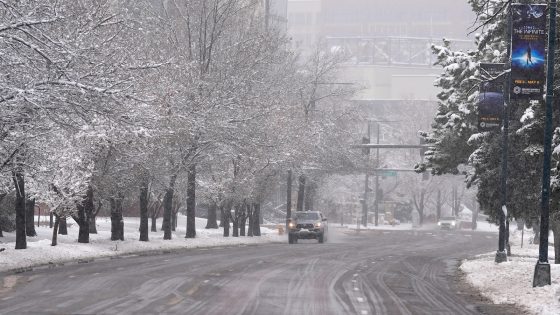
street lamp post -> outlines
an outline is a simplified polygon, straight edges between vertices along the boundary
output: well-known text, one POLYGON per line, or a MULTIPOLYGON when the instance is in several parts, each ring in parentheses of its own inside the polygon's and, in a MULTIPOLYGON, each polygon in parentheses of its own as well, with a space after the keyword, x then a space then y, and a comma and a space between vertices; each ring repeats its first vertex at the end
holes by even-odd
POLYGON ((548 262, 548 245, 549 223, 550 174, 552 137, 552 106, 554 94, 553 95, 554 71, 555 45, 556 33, 556 22, 557 0, 551 0, 549 4, 549 30, 547 60, 547 75, 546 98, 546 111, 544 137, 543 168, 542 186, 541 209, 540 235, 539 254, 539 259, 535 267, 533 282, 533 287, 540 286, 551 285, 551 279, 550 266, 548 262))
MULTIPOLYGON (((502 153, 501 176, 500 180, 501 192, 499 215, 498 214, 499 222, 498 252, 496 252, 495 261, 497 263, 507 262, 506 241, 506 234, 510 231, 506 231, 507 209, 507 188, 508 166, 508 157, 509 145, 508 141, 509 135, 510 88, 510 80, 511 76, 508 74, 504 84, 504 105, 503 114, 502 153)), ((510 7, 508 14, 507 33, 508 42, 507 47, 507 55, 509 59, 511 52, 511 16, 512 12, 510 7)))

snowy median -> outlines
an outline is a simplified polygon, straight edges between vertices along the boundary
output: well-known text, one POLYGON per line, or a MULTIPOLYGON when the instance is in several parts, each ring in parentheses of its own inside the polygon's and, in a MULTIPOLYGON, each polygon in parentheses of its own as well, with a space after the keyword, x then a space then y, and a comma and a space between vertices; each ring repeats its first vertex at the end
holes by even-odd
MULTIPOLYGON (((546 315, 560 314, 560 265, 554 265, 554 250, 552 246, 549 247, 549 262, 551 263, 552 285, 543 287, 532 288, 534 268, 538 259, 539 244, 528 244, 531 233, 525 232, 525 238, 521 249, 521 231, 512 232, 510 239, 512 256, 508 257, 508 262, 498 264, 494 262, 495 252, 480 255, 471 260, 462 261, 461 269, 466 275, 466 280, 495 304, 514 304, 518 307, 522 308, 533 314, 546 315)), ((552 241, 552 232, 549 239, 552 241)))
POLYGON ((98 234, 90 234, 90 243, 84 244, 77 242, 78 234, 78 226, 71 220, 67 221, 71 224, 68 229, 68 235, 58 235, 58 246, 51 246, 52 229, 43 225, 36 227, 37 237, 27 237, 27 249, 15 250, 15 233, 4 233, 4 237, 0 239, 0 247, 5 249, 0 254, 0 271, 23 270, 36 266, 88 260, 104 257, 110 257, 145 252, 158 252, 192 248, 260 244, 267 243, 286 242, 286 236, 278 234, 277 230, 261 227, 261 236, 250 237, 246 236, 234 237, 223 237, 223 229, 205 229, 206 219, 196 218, 197 237, 193 239, 185 239, 186 216, 179 216, 177 231, 173 232, 172 240, 163 240, 163 231, 159 230, 161 226, 161 219, 158 223, 158 232, 149 232, 149 242, 139 242, 139 218, 124 218, 124 233, 125 241, 110 241, 110 227, 111 223, 109 218, 97 218, 98 234))

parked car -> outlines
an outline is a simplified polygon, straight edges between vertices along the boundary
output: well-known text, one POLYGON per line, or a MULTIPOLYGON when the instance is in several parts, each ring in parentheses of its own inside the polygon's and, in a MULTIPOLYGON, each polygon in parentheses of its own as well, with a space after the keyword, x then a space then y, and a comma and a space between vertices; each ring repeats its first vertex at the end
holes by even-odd
POLYGON ((328 222, 326 217, 319 211, 298 211, 300 212, 295 212, 292 218, 288 224, 289 230, 289 244, 297 243, 297 239, 317 239, 319 243, 325 242, 327 238, 328 228, 328 222))
POLYGON ((449 230, 458 228, 458 223, 456 217, 452 216, 448 217, 441 217, 439 221, 438 222, 438 226, 440 226, 440 229, 447 229, 449 230))

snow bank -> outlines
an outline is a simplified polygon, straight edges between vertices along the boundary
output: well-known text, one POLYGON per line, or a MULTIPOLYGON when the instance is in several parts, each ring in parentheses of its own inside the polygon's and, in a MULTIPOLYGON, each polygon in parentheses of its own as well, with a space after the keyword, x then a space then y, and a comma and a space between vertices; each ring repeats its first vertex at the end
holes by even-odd
POLYGON ((520 246, 521 242, 521 231, 514 231, 510 237, 510 241, 512 253, 508 262, 498 264, 494 262, 496 252, 480 255, 471 260, 464 260, 460 268, 466 275, 467 281, 479 290, 495 304, 514 304, 534 314, 545 315, 560 314, 560 265, 554 265, 554 249, 549 246, 549 257, 551 264, 552 286, 532 288, 534 268, 538 259, 538 245, 528 243, 533 232, 526 230, 522 249, 520 246))
MULTIPOLYGON (((360 225, 360 230, 426 230, 439 230, 440 228, 437 224, 433 223, 426 223, 421 227, 413 227, 411 223, 402 223, 394 226, 386 224, 380 224, 376 226, 372 223, 368 223, 367 227, 360 225)), ((483 232, 494 232, 498 233, 499 227, 495 224, 483 221, 477 221, 477 229, 474 231, 483 232)), ((330 228, 344 228, 352 230, 356 230, 357 227, 356 224, 345 224, 341 227, 339 223, 334 223, 330 224, 330 228)), ((470 229, 461 229, 461 231, 473 231, 470 229)))
POLYGON ((162 220, 158 220, 158 232, 149 232, 149 242, 139 242, 139 218, 124 218, 125 241, 110 241, 110 218, 97 218, 97 224, 98 234, 90 234, 90 243, 82 244, 77 242, 78 234, 78 226, 71 219, 67 221, 71 224, 68 229, 68 235, 58 235, 58 245, 54 247, 50 246, 51 242, 52 230, 48 226, 35 227, 38 235, 37 237, 27 237, 27 249, 22 250, 15 250, 15 233, 4 233, 4 237, 0 239, 0 248, 6 248, 0 254, 0 271, 24 269, 34 266, 49 264, 54 264, 105 257, 109 257, 151 251, 157 252, 180 249, 207 247, 257 244, 261 243, 284 242, 287 236, 278 235, 277 231, 262 227, 260 237, 223 237, 223 228, 205 230, 206 220, 198 217, 196 221, 197 235, 195 239, 185 239, 186 225, 186 217, 179 216, 177 232, 173 232, 172 240, 163 240, 163 233, 160 229, 162 220))

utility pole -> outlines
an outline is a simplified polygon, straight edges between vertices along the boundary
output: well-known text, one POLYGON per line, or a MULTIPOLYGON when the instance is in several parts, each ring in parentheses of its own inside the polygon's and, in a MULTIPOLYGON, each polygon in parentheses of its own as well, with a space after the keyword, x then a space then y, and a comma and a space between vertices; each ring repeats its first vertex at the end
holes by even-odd
MULTIPOLYGON (((379 151, 380 147, 380 124, 383 123, 397 122, 398 121, 382 120, 368 120, 368 139, 370 139, 371 130, 370 125, 371 121, 377 123, 377 127, 376 144, 371 147, 376 147, 376 168, 379 169, 380 159, 379 151)), ((375 226, 378 226, 379 212, 379 172, 375 171, 375 200, 374 204, 375 216, 375 226)), ((366 193, 368 189, 368 175, 369 169, 366 173, 366 193)), ((368 152, 368 163, 369 161, 369 150, 368 152)), ((365 217, 367 220, 367 213, 365 217)), ((364 203, 366 200, 364 198, 364 203)))
MULTIPOLYGON (((363 152, 366 156, 366 167, 365 178, 364 193, 362 207, 362 225, 367 226, 368 201, 369 185, 369 172, 370 152, 369 148, 364 150, 363 152)), ((370 144, 370 139, 371 132, 370 123, 368 120, 367 137, 364 137, 362 143, 366 144, 370 144)))
POLYGON ((285 227, 287 232, 288 230, 288 225, 291 218, 292 202, 292 170, 288 170, 287 179, 287 185, 286 198, 287 196, 286 203, 286 227, 285 227))
MULTIPOLYGON (((375 172, 375 205, 374 203, 375 211, 375 226, 378 226, 379 210, 379 172, 375 172)), ((377 131, 376 142, 379 146, 380 140, 380 122, 377 122, 377 131)), ((379 158, 379 148, 376 148, 376 168, 379 168, 380 159, 379 158)))
POLYGON ((544 140, 544 154, 542 184, 541 215, 539 252, 539 259, 535 267, 533 282, 533 287, 540 286, 551 285, 551 279, 550 266, 548 260, 548 245, 549 223, 550 174, 552 135, 553 95, 555 50, 556 30, 556 22, 557 0, 550 0, 549 5, 549 27, 547 61, 546 109, 544 140))

